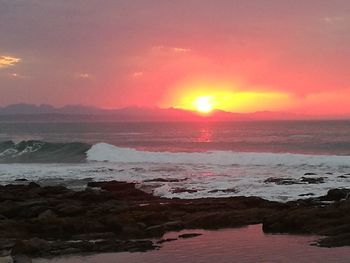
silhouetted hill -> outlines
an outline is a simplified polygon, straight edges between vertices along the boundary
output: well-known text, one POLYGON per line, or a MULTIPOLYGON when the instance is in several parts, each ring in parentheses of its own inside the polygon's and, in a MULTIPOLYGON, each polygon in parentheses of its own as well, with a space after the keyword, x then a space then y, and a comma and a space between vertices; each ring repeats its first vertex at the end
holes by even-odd
POLYGON ((227 112, 220 110, 216 110, 209 115, 201 115, 196 112, 174 108, 160 109, 162 108, 130 107, 118 109, 103 109, 80 105, 68 105, 63 107, 57 108, 50 105, 15 104, 4 107, 0 107, 0 121, 74 121, 200 121, 204 120, 209 121, 223 121, 246 120, 279 120, 302 119, 307 119, 307 116, 302 116, 288 113, 272 112, 238 113, 227 112))

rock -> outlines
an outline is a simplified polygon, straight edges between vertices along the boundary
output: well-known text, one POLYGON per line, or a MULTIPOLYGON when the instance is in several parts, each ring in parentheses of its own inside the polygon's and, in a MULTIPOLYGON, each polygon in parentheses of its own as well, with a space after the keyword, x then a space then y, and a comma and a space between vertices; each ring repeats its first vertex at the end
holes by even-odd
POLYGON ((342 199, 346 199, 348 198, 350 193, 350 189, 346 189, 345 188, 341 189, 330 189, 327 193, 327 195, 320 198, 321 200, 326 201, 338 201, 342 199))
POLYGON ((342 178, 343 179, 348 178, 348 177, 344 175, 339 175, 341 176, 337 176, 337 178, 342 178))
POLYGON ((16 255, 14 259, 15 261, 15 263, 32 263, 32 259, 29 257, 25 255, 16 255))
POLYGON ((39 214, 48 209, 49 203, 45 200, 27 200, 29 201, 25 201, 18 203, 13 207, 12 212, 13 213, 12 217, 19 217, 28 218, 37 217, 39 214))
POLYGON ((229 188, 231 189, 217 189, 209 191, 209 193, 216 193, 220 192, 225 193, 237 193, 238 191, 238 190, 234 188, 229 188))
POLYGON ((188 178, 179 179, 173 178, 157 178, 153 179, 146 180, 143 182, 180 182, 188 180, 188 178))
POLYGON ((341 234, 334 236, 327 237, 322 239, 318 240, 316 244, 321 247, 337 247, 346 246, 350 246, 350 233, 344 233, 346 234, 341 234))
POLYGON ((14 262, 12 256, 10 255, 6 256, 2 256, 4 257, 0 256, 0 263, 12 263, 14 262))
POLYGON ((326 175, 333 175, 333 173, 331 172, 327 172, 326 175))
POLYGON ((84 201, 93 202, 93 203, 106 201, 106 202, 112 198, 113 196, 112 194, 108 192, 104 192, 93 190, 88 188, 83 191, 75 193, 74 198, 84 201))
POLYGON ((303 174, 306 176, 314 175, 318 175, 316 173, 308 172, 303 174))
POLYGON ((167 239, 162 239, 156 242, 158 244, 162 244, 168 242, 170 242, 178 240, 177 238, 169 238, 167 239))
POLYGON ((56 210, 59 215, 70 216, 72 216, 81 215, 85 213, 85 209, 82 207, 78 205, 73 205, 67 204, 62 206, 56 210))
POLYGON ((306 229, 304 228, 306 224, 306 218, 309 219, 309 218, 308 214, 303 216, 300 211, 296 211, 289 213, 287 212, 283 212, 271 215, 267 217, 263 220, 263 231, 267 233, 292 233, 294 234, 305 233, 306 229))
POLYGON ((0 239, 0 258, 2 257, 6 257, 12 254, 11 253, 11 252, 15 244, 14 243, 14 242, 8 239, 0 239))
MULTIPOLYGON (((270 177, 263 181, 266 183, 274 183, 278 185, 284 185, 303 184, 307 183, 310 184, 315 184, 324 183, 324 177, 310 177, 312 178, 306 177, 302 177, 301 179, 287 178, 282 178, 270 177)), ((306 173, 309 175, 310 175, 310 173, 306 173)))
POLYGON ((179 235, 179 238, 188 239, 186 238, 191 238, 203 235, 199 233, 185 233, 187 234, 183 234, 179 235))
POLYGON ((50 248, 50 244, 48 241, 38 238, 35 237, 28 240, 19 241, 15 248, 17 254, 20 250, 21 253, 18 254, 27 254, 31 255, 32 254, 37 254, 41 252, 39 251, 44 251, 49 249, 50 248))
POLYGON ((19 212, 17 216, 18 217, 27 218, 31 218, 38 217, 40 214, 48 209, 48 206, 39 206, 27 207, 23 207, 19 206, 19 212))
POLYGON ((88 182, 87 186, 90 187, 96 187, 100 188, 104 190, 111 191, 123 191, 129 189, 133 189, 135 188, 135 184, 133 183, 122 182, 116 181, 103 181, 99 182, 88 182))
POLYGON ((132 167, 132 170, 137 171, 145 171, 145 169, 143 168, 138 167, 134 167, 133 169, 132 167))
POLYGON ((197 190, 193 189, 177 188, 176 188, 171 192, 176 193, 195 193, 199 191, 197 190))
POLYGON ((20 203, 20 208, 36 207, 41 206, 47 206, 49 205, 48 201, 44 200, 30 200, 26 201, 20 203))
POLYGON ((199 212, 191 214, 184 218, 185 228, 190 228, 215 229, 241 226, 245 224, 250 221, 253 223, 254 221, 249 214, 239 213, 231 211, 229 212, 199 212))
POLYGON ((121 251, 138 252, 142 252, 156 248, 153 244, 153 242, 148 240, 136 241, 122 241, 113 239, 109 240, 99 240, 83 241, 71 242, 67 241, 49 242, 45 240, 39 239, 33 239, 20 242, 17 247, 17 253, 31 255, 35 257, 44 257, 48 255, 54 256, 58 256, 68 254, 99 252, 117 252, 121 251))
POLYGON ((41 187, 34 183, 33 184, 37 185, 33 187, 39 188, 37 190, 39 194, 39 195, 44 196, 53 196, 66 193, 70 191, 65 187, 63 186, 49 186, 41 187))
POLYGON ((104 217, 101 221, 101 223, 108 229, 114 233, 121 233, 123 229, 123 227, 122 223, 118 217, 116 216, 111 215, 104 217))
POLYGON ((23 178, 18 178, 20 179, 15 179, 15 182, 22 182, 29 181, 27 179, 23 178))
POLYGON ((49 210, 46 210, 38 215, 38 219, 41 220, 45 220, 53 218, 57 218, 57 216, 52 210, 48 209, 49 210))
POLYGON ((174 230, 178 230, 182 228, 183 223, 180 221, 171 221, 173 222, 168 222, 163 224, 152 226, 149 227, 145 229, 146 232, 151 233, 155 235, 162 235, 167 231, 174 230))
POLYGON ((40 185, 36 183, 32 182, 31 181, 28 185, 28 187, 33 188, 40 188, 40 185))
POLYGON ((313 196, 316 194, 312 193, 307 193, 303 194, 299 194, 299 196, 313 196))
POLYGON ((106 239, 104 240, 111 239, 115 239, 116 237, 115 233, 111 232, 105 232, 103 233, 91 233, 76 235, 71 238, 74 240, 91 240, 106 239))
POLYGON ((274 177, 270 177, 266 179, 265 178, 264 183, 274 183, 278 185, 288 185, 299 184, 301 183, 297 180, 292 178, 280 178, 274 177))
POLYGON ((115 181, 104 181, 102 182, 91 182, 87 183, 88 187, 97 187, 102 189, 103 190, 111 192, 115 198, 122 199, 141 199, 139 198, 148 199, 153 199, 154 197, 150 194, 143 191, 139 189, 136 189, 136 185, 135 183, 131 183, 115 181))
POLYGON ((309 184, 319 184, 324 183, 324 177, 316 177, 310 178, 306 177, 302 177, 301 180, 301 182, 305 182, 309 184))
MULTIPOLYGON (((311 197, 305 200, 283 203, 274 202, 255 197, 205 198, 187 200, 181 199, 169 199, 151 196, 135 188, 136 184, 113 181, 111 182, 90 182, 90 186, 95 186, 102 189, 89 189, 82 191, 73 191, 63 187, 38 187, 32 188, 26 185, 9 185, 5 187, 0 187, 0 214, 5 217, 0 222, 0 237, 9 240, 14 240, 16 245, 13 250, 14 255, 25 254, 33 256, 53 256, 71 253, 86 253, 128 251, 138 251, 156 248, 151 241, 144 243, 136 243, 131 240, 137 238, 148 239, 162 236, 166 231, 201 228, 214 229, 243 226, 249 224, 264 223, 264 229, 271 232, 278 231, 290 233, 309 233, 332 236, 341 234, 350 233, 349 219, 350 209, 350 201, 332 202, 321 202, 319 198, 311 197), (102 241, 97 243, 91 240, 97 240, 102 241)), ((233 188, 217 189, 224 192, 235 192, 233 188)))
MULTIPOLYGON (((291 208, 266 216, 263 221, 263 231, 269 233, 283 233, 306 234, 327 235, 328 237, 318 244, 321 246, 333 246, 350 245, 349 241, 350 233, 349 215, 350 213, 350 203, 348 200, 341 202, 335 202, 331 204, 324 204, 308 202, 294 202, 294 204, 291 208)), ((340 189, 330 190, 329 197, 338 199, 345 193, 342 191, 337 191, 340 189)))

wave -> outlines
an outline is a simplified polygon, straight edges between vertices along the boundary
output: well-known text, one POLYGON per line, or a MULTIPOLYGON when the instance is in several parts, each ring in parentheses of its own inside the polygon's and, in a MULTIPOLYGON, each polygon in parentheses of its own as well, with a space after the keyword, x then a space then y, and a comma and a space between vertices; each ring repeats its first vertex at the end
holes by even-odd
POLYGON ((16 142, 10 141, 0 142, 0 163, 76 163, 89 161, 94 162, 133 163, 149 163, 172 164, 195 164, 218 165, 281 166, 301 166, 305 165, 312 166, 333 166, 350 167, 350 156, 324 155, 314 155, 283 153, 264 153, 244 152, 222 151, 194 152, 152 152, 120 147, 105 143, 99 143, 92 145, 80 142, 60 143, 54 143, 37 140, 30 140, 26 141, 16 142))
POLYGON ((34 140, 29 140, 27 141, 22 141, 17 143, 12 141, 6 141, 0 143, 0 163, 71 163, 82 162, 86 161, 86 153, 91 147, 91 145, 84 143, 77 142, 67 143, 51 143, 42 141, 34 140))
POLYGON ((92 161, 115 162, 128 163, 132 162, 139 163, 161 163, 184 164, 201 164, 224 165, 276 165, 274 166, 283 165, 291 166, 302 165, 329 166, 341 166, 348 167, 350 164, 350 156, 324 155, 314 155, 283 153, 259 153, 243 152, 221 151, 215 151, 190 153, 180 152, 176 153, 172 152, 153 152, 141 151, 129 148, 123 148, 104 143, 99 143, 92 146, 87 152, 87 160, 92 161))

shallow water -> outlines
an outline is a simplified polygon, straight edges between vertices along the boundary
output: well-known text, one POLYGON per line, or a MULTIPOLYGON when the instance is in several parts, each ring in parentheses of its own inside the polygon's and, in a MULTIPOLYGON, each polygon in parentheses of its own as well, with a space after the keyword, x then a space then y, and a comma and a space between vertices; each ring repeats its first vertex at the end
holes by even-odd
POLYGON ((309 245, 320 237, 315 236, 295 235, 284 235, 264 234, 261 229, 261 225, 254 225, 243 228, 229 229, 214 231, 197 230, 174 232, 166 234, 163 238, 173 238, 184 233, 200 233, 204 235, 198 237, 186 239, 181 239, 163 244, 161 249, 147 252, 137 253, 131 253, 127 252, 119 253, 113 253, 85 256, 69 256, 47 260, 48 259, 36 259, 33 263, 80 263, 84 262, 89 263, 101 262, 108 263, 123 262, 132 263, 182 263, 186 262, 197 263, 229 263, 233 262, 248 263, 258 262, 265 263, 298 263, 327 262, 348 263, 350 260, 350 247, 334 248, 321 248, 309 245))

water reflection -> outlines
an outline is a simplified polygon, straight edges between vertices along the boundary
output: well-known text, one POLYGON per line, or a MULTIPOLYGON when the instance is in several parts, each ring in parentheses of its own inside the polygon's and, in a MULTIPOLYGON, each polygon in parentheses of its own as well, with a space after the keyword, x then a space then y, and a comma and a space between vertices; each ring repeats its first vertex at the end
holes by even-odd
POLYGON ((348 263, 349 259, 350 247, 330 248, 321 248, 309 245, 320 237, 314 236, 278 235, 264 234, 261 229, 261 225, 253 225, 244 228, 228 229, 215 231, 195 230, 187 230, 167 233, 163 238, 176 238, 177 240, 163 244, 160 250, 156 250, 145 252, 132 253, 126 252, 105 254, 86 256, 72 256, 46 260, 42 259, 33 260, 33 263, 93 263, 97 262, 112 263, 118 262, 139 263, 165 263, 163 262, 174 263, 192 262, 201 263, 230 263, 234 262, 247 263, 259 262, 280 263, 294 263, 327 262, 348 263), (178 238, 179 235, 186 233, 198 233, 203 235, 194 238, 184 239, 178 238))
POLYGON ((201 128, 199 132, 199 136, 197 138, 197 142, 212 142, 213 133, 211 129, 207 128, 201 128))

